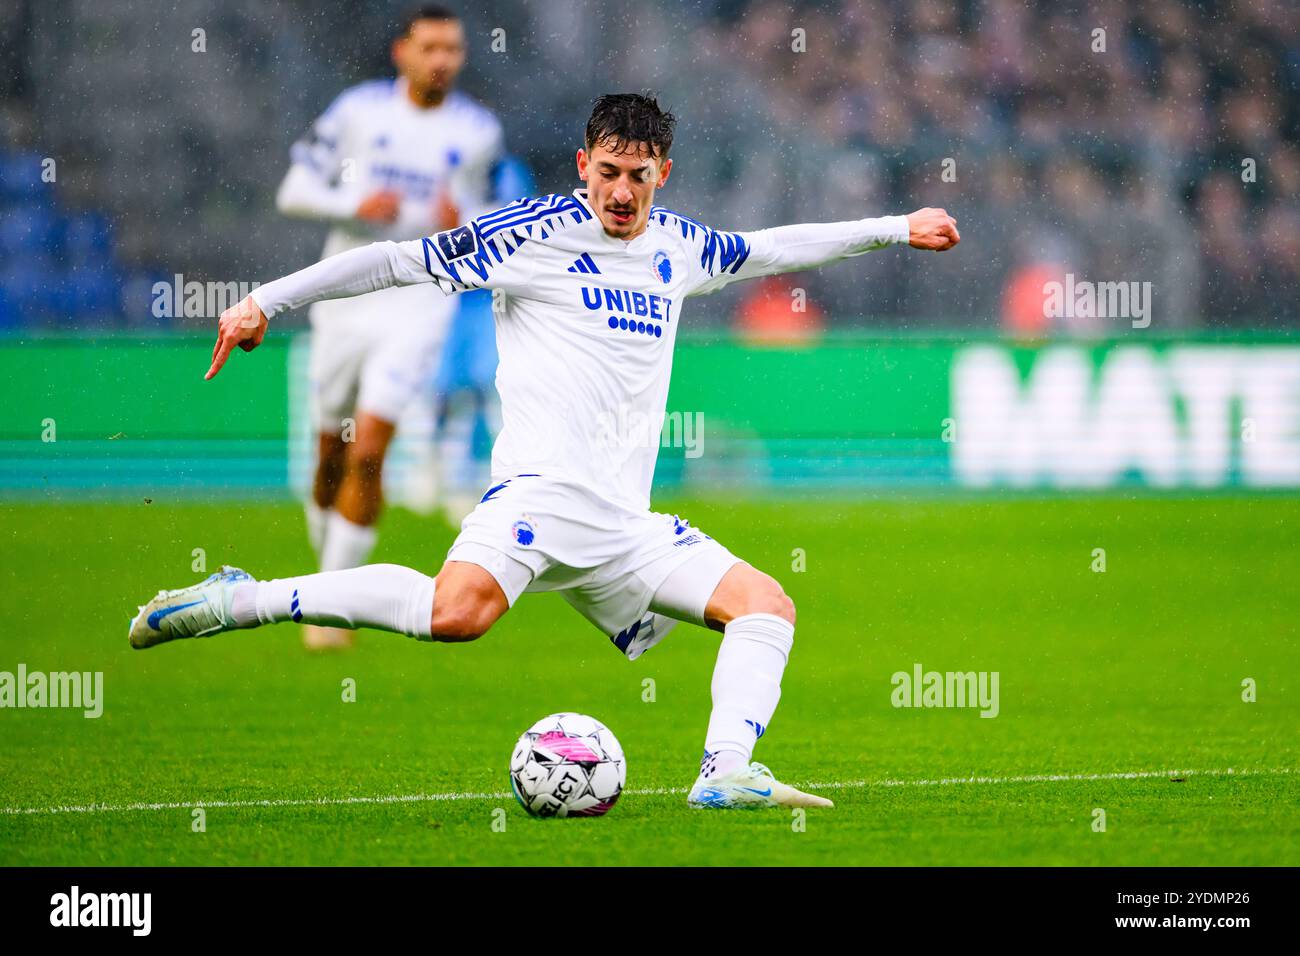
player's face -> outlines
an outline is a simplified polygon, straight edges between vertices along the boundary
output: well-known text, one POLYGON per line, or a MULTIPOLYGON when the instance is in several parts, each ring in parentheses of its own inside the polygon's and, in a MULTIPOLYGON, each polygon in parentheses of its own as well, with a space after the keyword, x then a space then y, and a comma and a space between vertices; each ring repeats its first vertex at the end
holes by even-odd
POLYGON ((417 20, 408 35, 395 41, 392 50, 393 61, 401 76, 407 80, 413 94, 418 98, 436 97, 447 94, 453 87, 457 77, 465 63, 466 53, 463 29, 458 20, 417 20))
POLYGON ((656 189, 663 186, 667 179, 672 165, 672 159, 655 157, 647 144, 638 143, 616 152, 603 143, 594 146, 589 155, 583 148, 577 151, 578 176, 587 184, 588 201, 608 234, 616 238, 627 240, 634 238, 645 230, 656 189))

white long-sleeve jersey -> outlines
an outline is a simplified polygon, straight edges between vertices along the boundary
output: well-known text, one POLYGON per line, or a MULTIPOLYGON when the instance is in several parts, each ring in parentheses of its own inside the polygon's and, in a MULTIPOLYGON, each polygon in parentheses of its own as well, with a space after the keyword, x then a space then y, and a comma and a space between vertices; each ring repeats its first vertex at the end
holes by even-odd
POLYGON ((515 202, 454 229, 414 241, 377 243, 345 253, 258 288, 252 297, 268 317, 321 299, 357 295, 394 285, 433 283, 447 295, 478 288, 494 289, 503 426, 493 450, 492 480, 523 474, 541 474, 577 482, 613 505, 638 511, 647 510, 668 392, 674 343, 685 300, 743 279, 808 268, 909 240, 906 216, 778 227, 751 232, 721 232, 658 205, 652 208, 647 229, 629 242, 607 235, 580 188, 570 196, 554 195, 515 202))
POLYGON ((502 126, 492 112, 461 92, 452 92, 437 107, 419 108, 408 98, 406 81, 399 78, 364 82, 342 92, 291 150, 292 165, 277 193, 277 207, 285 214, 334 222, 322 255, 327 256, 379 240, 413 239, 435 229, 435 201, 444 190, 466 220, 492 209, 491 170, 503 152, 502 126), (403 196, 398 220, 386 225, 369 224, 353 218, 358 205, 367 196, 381 190, 394 190, 403 196))

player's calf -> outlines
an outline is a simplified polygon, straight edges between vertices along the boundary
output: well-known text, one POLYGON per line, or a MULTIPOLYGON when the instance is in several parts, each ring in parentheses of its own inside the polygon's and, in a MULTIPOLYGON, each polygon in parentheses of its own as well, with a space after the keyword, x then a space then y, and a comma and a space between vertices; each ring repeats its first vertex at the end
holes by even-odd
MULTIPOLYGON (((342 473, 332 511, 327 519, 324 545, 320 553, 321 571, 335 571, 362 566, 368 561, 377 540, 376 524, 382 507, 382 464, 394 430, 393 424, 363 412, 359 417, 355 441, 343 443, 342 473)), ((348 627, 323 627, 307 626, 303 632, 304 645, 312 650, 327 650, 351 646, 356 636, 348 627)))
POLYGON ((358 417, 355 440, 347 445, 343 475, 335 502, 335 507, 339 514, 355 525, 370 526, 375 524, 382 509, 382 470, 387 451, 395 432, 395 424, 372 414, 362 412, 358 417))
POLYGON ((340 433, 321 432, 318 437, 317 465, 313 481, 312 500, 318 508, 326 510, 332 509, 343 477, 347 446, 340 433))
POLYGON ((782 677, 794 642, 795 605, 774 578, 742 562, 731 568, 716 587, 705 608, 705 620, 712 627, 723 631, 711 685, 713 707, 707 731, 701 769, 688 801, 693 806, 818 806, 820 798, 800 803, 806 795, 780 784, 766 785, 756 779, 771 775, 760 765, 750 763, 757 741, 765 734, 780 698, 782 677))
MULTIPOLYGON (((322 431, 318 437, 318 457, 311 495, 304 506, 309 539, 321 570, 335 570, 365 563, 373 544, 373 529, 354 530, 349 523, 335 513, 334 507, 344 476, 348 445, 341 432, 322 431), (329 534, 331 526, 337 526, 334 535, 329 534)), ((355 642, 355 632, 350 629, 304 624, 302 634, 303 645, 310 651, 325 651, 347 649, 355 642)))

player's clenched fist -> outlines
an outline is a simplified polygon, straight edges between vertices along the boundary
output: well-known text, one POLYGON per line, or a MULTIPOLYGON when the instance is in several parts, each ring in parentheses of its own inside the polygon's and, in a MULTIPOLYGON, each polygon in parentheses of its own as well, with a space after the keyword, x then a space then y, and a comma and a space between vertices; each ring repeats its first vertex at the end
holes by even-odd
POLYGON ((953 247, 960 241, 955 219, 947 214, 945 210, 927 207, 907 215, 910 230, 909 244, 915 248, 937 251, 944 251, 953 247))
POLYGON ((224 311, 219 320, 219 331, 213 354, 211 366, 205 376, 205 380, 212 378, 220 371, 236 344, 245 351, 250 351, 262 342, 268 326, 268 319, 250 295, 236 305, 224 311))

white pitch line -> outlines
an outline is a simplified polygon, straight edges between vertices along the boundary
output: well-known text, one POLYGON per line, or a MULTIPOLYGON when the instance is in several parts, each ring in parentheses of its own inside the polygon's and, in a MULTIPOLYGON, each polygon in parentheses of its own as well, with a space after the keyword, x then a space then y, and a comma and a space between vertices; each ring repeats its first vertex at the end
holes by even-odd
MULTIPOLYGON (((509 799, 513 796, 507 791, 492 792, 459 792, 347 797, 324 797, 312 799, 208 800, 186 802, 144 802, 125 804, 96 804, 43 807, 0 807, 0 815, 16 816, 21 815, 129 812, 207 808, 225 809, 374 805, 451 801, 509 799)), ((1229 768, 1209 770, 1136 771, 1082 774, 1049 774, 997 777, 964 777, 929 779, 891 779, 802 783, 798 786, 814 790, 883 787, 979 785, 1056 782, 1114 781, 1197 776, 1255 776, 1288 775, 1300 772, 1298 768, 1256 769, 1239 770, 1229 768)), ((686 788, 643 788, 624 791, 629 795, 658 796, 687 793, 686 788)))
POLYGON ((0 814, 10 815, 58 814, 148 811, 203 808, 263 808, 327 806, 369 805, 446 801, 499 799, 512 797, 508 791, 485 793, 439 793, 346 797, 328 797, 300 799, 227 800, 203 800, 188 802, 163 802, 151 803, 70 805, 47 807, 0 807, 0 814))
POLYGON ((997 777, 965 777, 930 779, 832 782, 816 782, 799 785, 814 789, 838 789, 876 787, 979 785, 989 785, 1023 783, 1111 781, 1198 776, 1248 776, 1289 775, 1300 772, 1297 768, 1253 769, 1240 770, 1228 769, 1202 770, 1136 771, 1082 774, 1051 774, 997 777))

